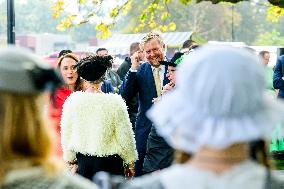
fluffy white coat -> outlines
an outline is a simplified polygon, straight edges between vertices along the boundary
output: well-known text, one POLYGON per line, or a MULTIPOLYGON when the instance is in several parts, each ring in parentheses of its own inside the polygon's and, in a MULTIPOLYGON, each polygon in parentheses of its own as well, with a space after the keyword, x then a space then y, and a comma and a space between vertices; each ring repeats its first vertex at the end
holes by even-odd
POLYGON ((63 159, 66 161, 71 161, 76 159, 76 151, 86 155, 91 155, 100 157, 117 154, 124 160, 124 163, 131 163, 137 160, 137 154, 134 135, 127 111, 126 105, 120 95, 113 94, 78 92, 73 92, 66 100, 63 106, 61 122, 61 140, 63 151, 63 159))

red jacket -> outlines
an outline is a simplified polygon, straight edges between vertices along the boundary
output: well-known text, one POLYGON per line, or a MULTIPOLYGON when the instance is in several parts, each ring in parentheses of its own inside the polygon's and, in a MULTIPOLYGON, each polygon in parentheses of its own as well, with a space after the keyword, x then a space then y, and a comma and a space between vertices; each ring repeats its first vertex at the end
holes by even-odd
POLYGON ((55 144, 54 150, 55 148, 55 154, 60 157, 62 157, 62 151, 60 133, 60 124, 62 112, 62 107, 65 101, 72 92, 72 91, 64 87, 60 87, 62 88, 57 89, 54 95, 54 101, 50 100, 49 107, 49 115, 51 119, 51 123, 54 128, 56 132, 56 137, 54 141, 54 146, 55 144))

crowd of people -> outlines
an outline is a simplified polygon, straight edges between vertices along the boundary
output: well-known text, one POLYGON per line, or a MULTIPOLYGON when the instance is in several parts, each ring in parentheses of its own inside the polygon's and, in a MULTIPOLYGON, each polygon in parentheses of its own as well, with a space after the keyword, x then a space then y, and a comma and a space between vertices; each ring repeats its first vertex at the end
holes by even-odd
MULTIPOLYGON (((0 50, 0 168, 0 188, 98 188, 93 182, 97 173, 104 172, 126 178, 115 188, 126 189, 159 189, 208 188, 217 189, 227 188, 276 189, 284 187, 284 181, 272 174, 268 151, 271 134, 276 126, 284 124, 284 104, 281 100, 284 96, 284 55, 279 57, 273 69, 268 66, 269 51, 261 51, 258 55, 248 48, 219 45, 199 45, 191 40, 186 40, 180 50, 170 58, 166 57, 166 45, 158 32, 149 32, 138 42, 131 44, 129 54, 116 72, 112 68, 113 58, 105 48, 100 48, 94 53, 87 53, 80 58, 69 50, 63 50, 59 53, 57 66, 55 70, 31 53, 14 47, 0 50)), ((109 189, 112 182, 110 178, 109 189)))

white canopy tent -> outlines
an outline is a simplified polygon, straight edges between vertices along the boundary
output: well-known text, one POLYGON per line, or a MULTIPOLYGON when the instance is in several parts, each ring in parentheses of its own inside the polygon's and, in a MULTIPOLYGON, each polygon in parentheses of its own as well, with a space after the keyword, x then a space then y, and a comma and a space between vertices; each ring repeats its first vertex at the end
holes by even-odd
MULTIPOLYGON (((142 38, 147 34, 145 33, 141 33, 137 34, 114 34, 110 37, 104 41, 101 41, 99 47, 102 47, 108 49, 108 51, 112 54, 119 55, 117 54, 123 55, 128 54, 131 43, 136 42, 140 42, 142 38)), ((172 48, 176 48, 181 46, 185 40, 186 40, 190 39, 193 34, 193 32, 170 32, 166 33, 162 33, 162 37, 167 47, 172 48)))

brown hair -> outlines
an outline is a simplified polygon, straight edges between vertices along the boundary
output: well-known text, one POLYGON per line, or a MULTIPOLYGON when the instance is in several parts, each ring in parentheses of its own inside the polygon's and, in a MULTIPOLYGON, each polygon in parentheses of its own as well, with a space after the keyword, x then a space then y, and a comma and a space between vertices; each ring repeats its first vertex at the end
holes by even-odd
POLYGON ((132 56, 136 51, 140 50, 140 46, 138 45, 141 43, 137 42, 135 42, 131 44, 130 47, 130 56, 132 56))
POLYGON ((51 172, 56 170, 56 166, 50 161, 51 147, 52 146, 49 129, 43 124, 42 113, 43 105, 40 103, 43 99, 41 95, 27 95, 4 92, 0 92, 0 168, 0 183, 8 172, 8 171, 24 167, 42 166, 51 172))
POLYGON ((173 163, 176 164, 182 164, 187 162, 192 156, 193 155, 179 150, 175 150, 174 157, 174 159, 173 163))
POLYGON ((270 54, 269 51, 261 51, 260 50, 259 55, 263 58, 265 54, 270 54))
POLYGON ((77 62, 79 61, 78 57, 76 57, 78 56, 72 53, 67 53, 69 54, 65 54, 65 55, 60 57, 57 64, 57 68, 60 68, 61 64, 63 60, 63 59, 68 58, 72 59, 77 62))
POLYGON ((78 77, 75 83, 74 87, 74 91, 83 91, 83 84, 84 80, 82 79, 78 76, 78 77))
POLYGON ((250 157, 257 162, 268 168, 270 167, 270 164, 268 159, 267 150, 266 142, 262 139, 258 140, 255 141, 251 142, 250 143, 250 157))

